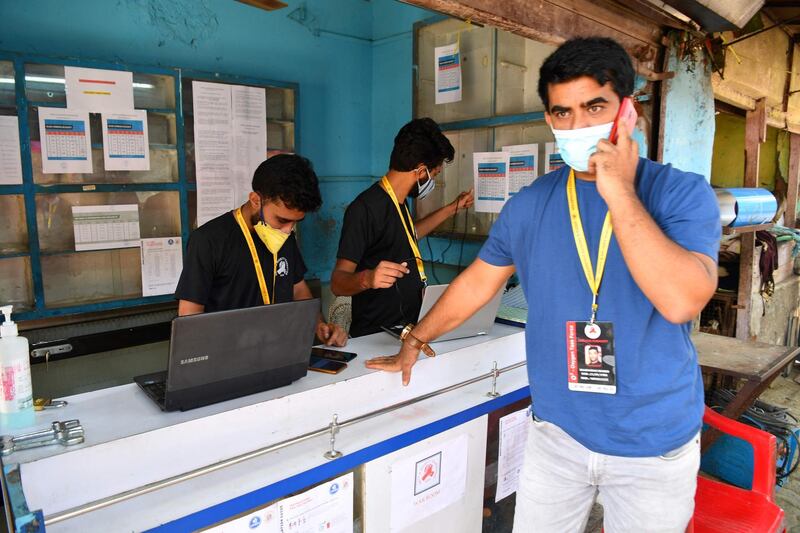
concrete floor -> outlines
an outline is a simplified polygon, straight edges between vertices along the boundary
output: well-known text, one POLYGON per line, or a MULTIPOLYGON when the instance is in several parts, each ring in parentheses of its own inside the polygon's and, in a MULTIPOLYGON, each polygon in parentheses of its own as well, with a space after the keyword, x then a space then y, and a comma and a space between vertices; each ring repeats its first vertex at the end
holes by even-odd
MULTIPOLYGON (((794 377, 800 380, 800 369, 794 368, 788 378, 780 376, 774 381, 770 388, 763 393, 760 398, 765 401, 772 404, 787 407, 794 416, 800 418, 800 384, 794 381, 794 377)), ((776 493, 776 500, 779 506, 785 511, 787 532, 800 531, 800 468, 799 468, 776 493)))

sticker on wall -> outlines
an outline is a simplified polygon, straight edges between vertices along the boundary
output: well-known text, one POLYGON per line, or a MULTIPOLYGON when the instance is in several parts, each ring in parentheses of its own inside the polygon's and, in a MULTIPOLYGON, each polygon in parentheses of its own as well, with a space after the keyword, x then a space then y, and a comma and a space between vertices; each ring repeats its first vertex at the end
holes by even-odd
POLYGON ((555 142, 548 142, 545 147, 546 159, 545 164, 547 173, 552 172, 566 165, 565 164, 558 150, 558 148, 555 142))
POLYGON ((390 528, 392 532, 402 530, 449 506, 458 501, 464 496, 466 489, 468 454, 468 438, 465 433, 455 438, 406 458, 392 465, 391 470, 391 505, 390 528))
POLYGON ((499 213, 504 205, 508 194, 508 187, 510 156, 509 152, 475 152, 473 156, 475 202, 474 207, 476 212, 499 213))
POLYGON ((80 110, 98 113, 115 112, 134 108, 132 72, 118 71, 64 66, 67 104, 67 109, 80 110))
POLYGON ((539 144, 526 144, 524 145, 503 146, 501 151, 510 153, 509 173, 507 197, 509 198, 518 192, 524 187, 530 185, 538 176, 538 156, 539 144))
POLYGON ((23 183, 21 164, 20 144, 18 118, 15 114, 8 116, 0 116, 0 185, 14 185, 23 183))
POLYGON ((104 160, 105 169, 115 171, 145 171, 150 170, 150 161, 148 131, 146 111, 140 110, 135 110, 125 113, 102 113, 104 160))
POLYGON ((141 239, 141 272, 143 297, 175 293, 182 269, 182 254, 181 237, 174 237, 141 239))
POLYGON ((136 247, 140 246, 139 213, 137 204, 130 204, 126 205, 118 205, 72 206, 73 226, 76 251, 97 250, 136 247))
POLYGON ((80 173, 91 174, 93 170, 89 120, 89 114, 85 111, 74 111, 55 108, 39 107, 38 111, 41 145, 40 144, 43 173, 80 173))
POLYGON ((462 84, 461 57, 458 43, 435 48, 435 89, 436 93, 435 100, 435 104, 442 104, 462 101, 462 84))

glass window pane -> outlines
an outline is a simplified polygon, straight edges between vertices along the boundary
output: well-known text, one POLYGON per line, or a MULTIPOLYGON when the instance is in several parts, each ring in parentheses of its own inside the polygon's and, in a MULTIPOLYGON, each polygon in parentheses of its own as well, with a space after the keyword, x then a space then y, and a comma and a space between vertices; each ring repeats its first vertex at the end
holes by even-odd
POLYGON ((171 76, 139 73, 133 72, 133 79, 134 107, 138 109, 175 109, 175 88, 176 78, 171 76))
POLYGON ((155 183, 178 182, 177 149, 150 149, 150 171, 104 171, 103 150, 98 148, 92 150, 94 174, 44 174, 42 170, 41 149, 39 141, 31 141, 31 154, 34 182, 41 185, 58 184, 143 183, 155 183))
POLYGON ((147 112, 149 144, 177 145, 176 124, 176 119, 174 114, 170 113, 163 113, 147 112))
POLYGON ((277 120, 286 120, 293 121, 295 112, 294 91, 291 89, 284 89, 269 87, 266 90, 266 115, 268 119, 277 120))
POLYGON ((190 230, 194 231, 193 230, 197 228, 197 191, 188 191, 188 209, 190 225, 190 230))
POLYGON ((114 205, 135 204, 139 206, 139 225, 141 238, 180 236, 181 232, 179 195, 177 191, 149 191, 145 192, 130 192, 38 194, 36 198, 39 241, 41 252, 52 253, 73 251, 75 247, 72 213, 72 206, 85 205, 114 205))
POLYGON ((16 106, 15 83, 15 73, 13 63, 9 61, 0 61, 0 106, 16 106))
MULTIPOLYGON (((26 64, 26 96, 30 101, 66 104, 64 65, 26 64)), ((141 109, 175 109, 175 77, 171 76, 137 73, 133 73, 133 83, 134 107, 141 109)))
POLYGON ((555 141, 551 130, 544 121, 535 123, 520 124, 498 127, 495 130, 495 139, 494 150, 499 151, 504 146, 524 144, 538 144, 538 155, 537 159, 538 169, 538 176, 547 172, 544 162, 546 157, 546 143, 555 141))
POLYGON ((184 151, 186 160, 185 169, 186 177, 188 182, 192 183, 196 182, 195 150, 193 124, 193 117, 190 115, 184 115, 184 133, 185 147, 184 151))
POLYGON ((538 95, 538 89, 539 69, 545 58, 555 50, 554 46, 534 41, 508 32, 498 31, 497 35, 496 96, 496 114, 501 115, 540 111, 544 111, 544 106, 538 95))
POLYGON ((64 77, 64 65, 29 64, 25 65, 26 72, 25 73, 26 85, 25 90, 27 99, 34 102, 60 103, 66 105, 66 95, 64 77))
POLYGON ((41 145, 38 118, 38 107, 32 106, 29 111, 28 122, 31 139, 31 153, 34 182, 39 184, 130 183, 154 183, 177 182, 179 177, 177 159, 177 149, 172 147, 176 143, 175 115, 159 113, 148 113, 148 132, 150 143, 150 171, 106 171, 104 165, 100 114, 90 114, 91 135, 93 147, 92 152, 94 173, 90 174, 44 174, 42 170, 41 145))
POLYGON ((416 116, 421 117, 428 116, 441 123, 492 116, 492 64, 494 40, 494 29, 469 26, 461 20, 448 19, 419 29, 417 44, 417 56, 419 75, 416 116), (456 43, 460 36, 462 67, 463 99, 459 102, 447 104, 435 104, 435 71, 434 48, 456 43))
MULTIPOLYGON (((473 153, 491 151, 490 134, 490 129, 478 129, 444 132, 453 145, 455 149, 454 161, 444 167, 444 171, 436 178, 437 182, 436 187, 430 195, 416 204, 417 216, 421 218, 454 200, 461 191, 469 190, 473 185, 473 153)), ((497 215, 486 213, 476 213, 471 208, 467 213, 465 221, 465 211, 459 212, 456 217, 447 220, 436 228, 435 232, 456 233, 464 233, 464 227, 468 235, 486 235, 497 215)))
POLYGON ((139 248, 108 250, 47 256, 41 257, 45 299, 45 305, 50 308, 93 303, 112 300, 140 297, 142 294, 140 256, 139 248))
POLYGON ((34 306, 33 289, 30 262, 30 257, 17 257, 13 258, 0 259, 0 302, 14 305, 14 312, 32 310, 34 306))
POLYGON ((4 223, 0 225, 0 254, 5 253, 21 253, 28 252, 28 235, 25 214, 24 197, 21 195, 0 195, 0 210, 4 223))
POLYGON ((265 156, 269 156, 285 152, 294 152, 294 123, 285 121, 277 122, 267 121, 267 138, 268 152, 265 156))

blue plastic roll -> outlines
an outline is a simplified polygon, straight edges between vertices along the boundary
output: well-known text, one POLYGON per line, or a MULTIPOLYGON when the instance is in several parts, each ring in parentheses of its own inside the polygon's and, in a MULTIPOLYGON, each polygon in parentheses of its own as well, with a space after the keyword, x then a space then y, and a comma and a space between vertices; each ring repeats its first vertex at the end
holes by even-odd
POLYGON ((736 203, 736 216, 730 226, 735 227, 764 224, 771 222, 777 211, 777 200, 771 192, 765 189, 759 188, 727 188, 726 191, 735 197, 736 203))

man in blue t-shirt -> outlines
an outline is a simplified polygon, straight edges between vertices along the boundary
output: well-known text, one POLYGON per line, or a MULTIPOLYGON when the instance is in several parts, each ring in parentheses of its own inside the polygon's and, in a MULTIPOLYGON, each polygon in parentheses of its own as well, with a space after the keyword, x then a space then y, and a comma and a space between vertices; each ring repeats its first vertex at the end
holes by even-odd
POLYGON ((518 492, 514 531, 583 532, 592 503, 599 491, 604 508, 605 531, 683 531, 692 515, 699 458, 699 438, 703 409, 703 387, 695 349, 690 340, 690 322, 702 309, 716 289, 716 262, 720 233, 719 210, 712 190, 703 177, 641 158, 626 120, 615 121, 623 102, 633 91, 634 71, 630 58, 619 44, 606 38, 582 38, 565 43, 546 59, 540 70, 539 93, 566 167, 542 176, 513 197, 503 209, 477 259, 452 284, 429 314, 405 338, 399 355, 369 360, 368 367, 400 372, 406 385, 420 350, 430 352, 426 343, 459 325, 491 299, 516 270, 529 305, 526 338, 527 365, 534 410, 518 492), (585 364, 598 349, 601 364, 585 364))

